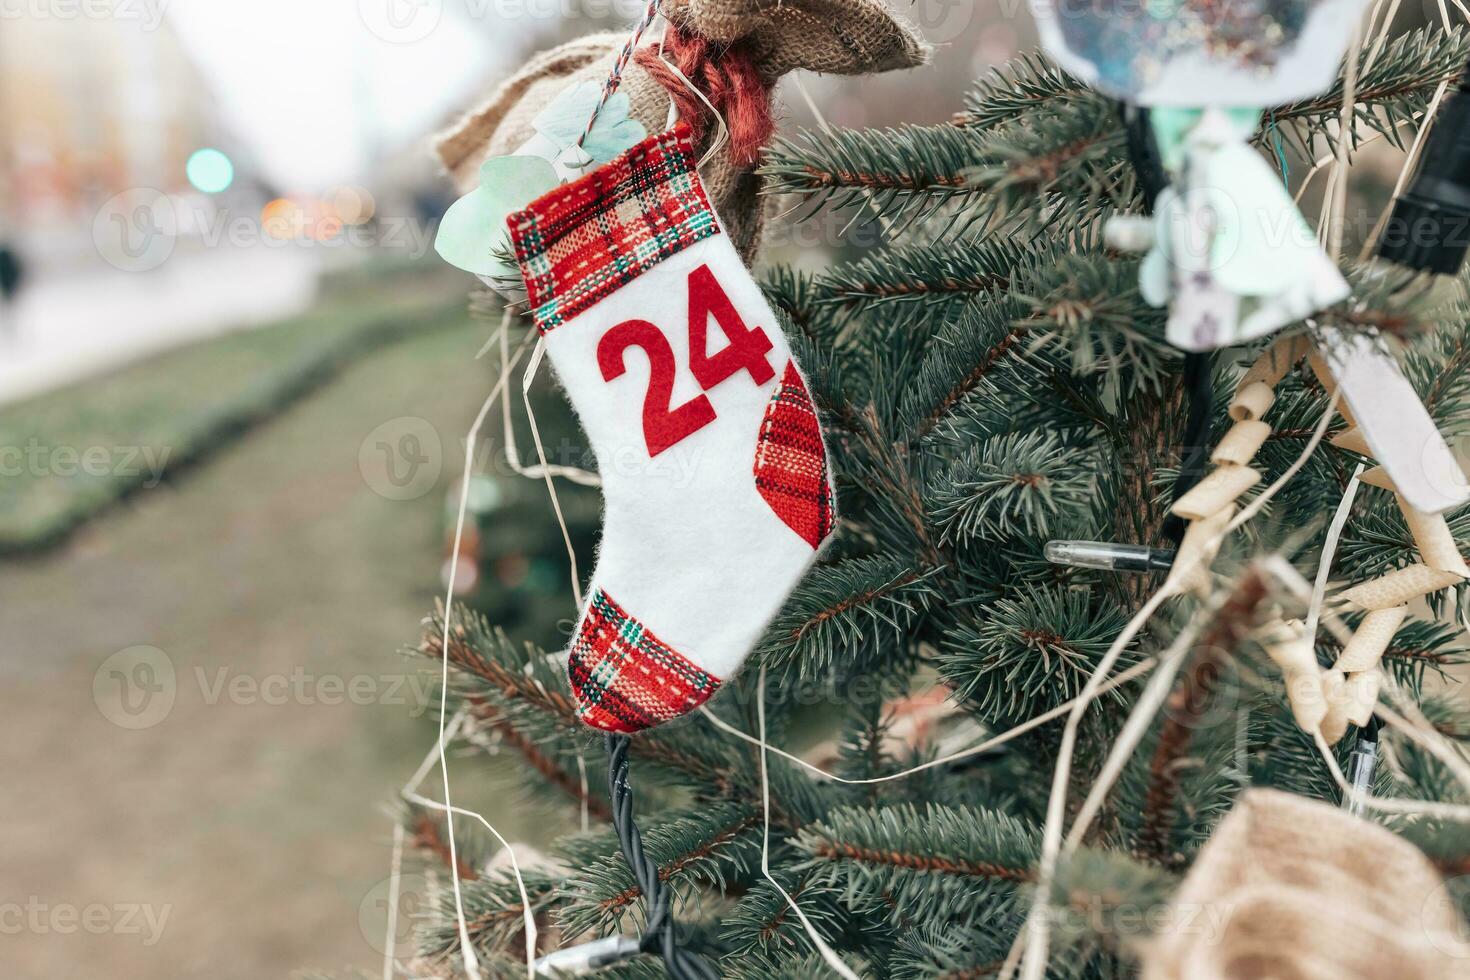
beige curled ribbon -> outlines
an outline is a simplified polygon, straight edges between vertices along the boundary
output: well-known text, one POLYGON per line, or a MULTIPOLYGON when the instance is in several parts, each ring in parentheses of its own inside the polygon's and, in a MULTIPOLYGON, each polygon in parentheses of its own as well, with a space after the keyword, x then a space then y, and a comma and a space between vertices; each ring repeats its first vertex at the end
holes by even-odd
POLYGON ((1237 499, 1261 482, 1262 474, 1249 465, 1273 430, 1262 418, 1275 401, 1275 388, 1290 369, 1308 353, 1309 341, 1305 336, 1280 337, 1261 354, 1240 381, 1228 410, 1234 423, 1211 454, 1212 470, 1204 479, 1174 502, 1170 512, 1191 522, 1176 555, 1173 572, 1164 587, 1172 593, 1205 593, 1210 587, 1210 568, 1227 527, 1238 509, 1237 499))
MULTIPOLYGON (((1364 473, 1361 482, 1394 493, 1420 556, 1420 563, 1392 571, 1343 591, 1337 599, 1344 606, 1366 613, 1331 669, 1320 668, 1314 650, 1315 640, 1298 621, 1279 623, 1266 639, 1265 650, 1283 674, 1294 720, 1305 732, 1320 732, 1330 745, 1343 737, 1349 725, 1365 725, 1375 711, 1379 690, 1381 661, 1408 615, 1409 602, 1470 580, 1470 566, 1465 562, 1442 515, 1421 513, 1410 507, 1381 466, 1364 473)), ((1223 533, 1237 509, 1237 499, 1261 481, 1261 474, 1249 465, 1272 430, 1262 417, 1275 401, 1275 387, 1304 355, 1330 395, 1338 387, 1324 360, 1304 335, 1278 339, 1261 355, 1242 378, 1229 408, 1234 424, 1210 456, 1215 468, 1203 481, 1176 501, 1171 512, 1192 521, 1177 553, 1174 572, 1165 586, 1175 592, 1204 593, 1210 586, 1209 569, 1223 533)), ((1333 445, 1371 459, 1374 455, 1345 405, 1337 408, 1350 427, 1331 441, 1333 445)))

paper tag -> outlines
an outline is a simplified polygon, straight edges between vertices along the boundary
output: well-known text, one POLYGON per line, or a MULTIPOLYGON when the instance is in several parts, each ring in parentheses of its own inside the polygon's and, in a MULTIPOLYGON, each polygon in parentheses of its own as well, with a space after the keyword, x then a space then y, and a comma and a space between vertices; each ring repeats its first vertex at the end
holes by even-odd
POLYGON ((1425 513, 1440 513, 1470 500, 1470 486, 1455 457, 1396 360, 1373 338, 1362 333, 1348 334, 1324 326, 1322 351, 1347 405, 1378 462, 1387 470, 1399 492, 1414 509, 1425 513))

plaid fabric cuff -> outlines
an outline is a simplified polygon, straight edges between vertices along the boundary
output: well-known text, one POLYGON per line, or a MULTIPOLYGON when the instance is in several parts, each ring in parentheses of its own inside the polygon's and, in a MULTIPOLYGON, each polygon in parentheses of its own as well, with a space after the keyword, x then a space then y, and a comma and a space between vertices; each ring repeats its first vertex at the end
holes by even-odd
POLYGON ((542 334, 555 329, 658 263, 697 242, 721 232, 697 172, 689 125, 681 123, 671 130, 649 138, 612 161, 575 181, 548 193, 506 220, 524 278, 534 321, 542 334))

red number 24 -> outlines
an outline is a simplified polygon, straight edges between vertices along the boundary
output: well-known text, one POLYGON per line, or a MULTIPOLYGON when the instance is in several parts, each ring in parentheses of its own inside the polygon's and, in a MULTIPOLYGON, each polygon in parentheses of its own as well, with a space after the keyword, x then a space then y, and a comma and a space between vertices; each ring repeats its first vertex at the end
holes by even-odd
MULTIPOLYGON (((766 357, 773 345, 761 327, 748 328, 707 264, 691 271, 688 281, 688 325, 690 370, 705 392, 745 369, 755 384, 764 386, 775 374, 766 357), (728 344, 712 355, 707 354, 708 321, 712 316, 723 332, 728 344)), ((643 406, 643 428, 649 454, 654 457, 716 420, 713 406, 703 393, 678 406, 670 408, 676 367, 674 353, 663 333, 651 322, 636 319, 622 322, 608 331, 599 341, 597 355, 603 378, 609 383, 626 373, 625 350, 636 346, 644 351, 650 363, 649 383, 643 406)))

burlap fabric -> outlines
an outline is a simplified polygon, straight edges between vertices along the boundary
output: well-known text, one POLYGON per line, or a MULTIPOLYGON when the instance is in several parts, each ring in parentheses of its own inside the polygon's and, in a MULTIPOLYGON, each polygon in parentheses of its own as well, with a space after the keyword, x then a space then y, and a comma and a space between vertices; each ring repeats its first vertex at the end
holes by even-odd
POLYGON ((1243 796, 1201 852, 1172 903, 1165 927, 1144 949, 1144 980, 1449 980, 1470 977, 1470 942, 1441 876, 1418 849, 1386 829, 1334 807, 1291 794, 1254 789, 1243 796))
MULTIPOLYGON (((797 68, 844 74, 863 74, 909 67, 922 63, 928 52, 913 29, 890 12, 882 0, 672 0, 663 0, 662 10, 672 23, 721 43, 746 42, 755 53, 760 72, 771 81, 797 68)), ((461 119, 439 139, 436 150, 461 194, 473 188, 484 159, 512 152, 532 136, 531 121, 540 110, 570 85, 585 81, 603 82, 627 38, 625 32, 592 34, 540 54, 494 91, 487 101, 461 119)), ((760 178, 749 168, 736 166, 723 148, 700 169, 712 201, 745 261, 753 262, 764 220, 760 178)), ((667 127, 670 103, 669 93, 638 64, 629 63, 620 88, 629 95, 632 116, 654 133, 667 127)))

